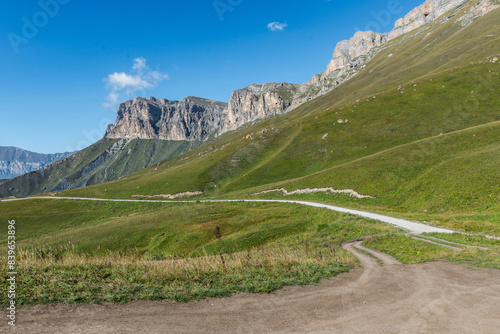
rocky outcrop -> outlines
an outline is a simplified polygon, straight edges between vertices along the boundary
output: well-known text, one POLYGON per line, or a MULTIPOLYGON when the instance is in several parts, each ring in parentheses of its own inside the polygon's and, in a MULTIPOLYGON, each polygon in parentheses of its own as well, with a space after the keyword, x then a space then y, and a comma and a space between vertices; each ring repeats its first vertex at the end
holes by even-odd
POLYGON ((187 97, 179 101, 171 101, 164 99, 156 99, 152 97, 148 99, 139 97, 121 104, 118 109, 116 123, 107 127, 105 138, 144 139, 155 139, 177 141, 205 140, 212 134, 217 132, 227 115, 227 103, 220 102, 194 97, 187 97))
MULTIPOLYGON (((313 76, 311 80, 299 85, 284 83, 278 84, 272 83, 261 85, 252 85, 241 90, 237 90, 233 93, 229 102, 228 118, 222 132, 234 129, 248 122, 271 115, 281 114, 290 111, 304 103, 329 92, 356 74, 381 50, 391 41, 409 32, 413 31, 434 20, 453 9, 457 10, 468 0, 428 0, 397 21, 392 31, 388 33, 379 33, 371 31, 357 32, 351 39, 342 41, 337 44, 331 59, 324 72, 313 76)), ((489 0, 483 0, 474 6, 464 17, 476 17, 481 16, 498 7, 489 0)))
POLYGON ((460 26, 465 27, 469 25, 477 18, 483 16, 496 9, 500 7, 498 1, 494 3, 493 1, 487 0, 482 0, 472 6, 471 10, 458 19, 460 26))
MULTIPOLYGON (((428 0, 423 4, 415 8, 403 18, 396 21, 394 28, 390 33, 377 33, 372 31, 362 32, 358 32, 349 40, 345 40, 338 43, 335 49, 325 72, 312 78, 309 84, 313 84, 330 76, 336 78, 343 76, 351 76, 356 73, 348 72, 355 68, 362 68, 364 64, 371 59, 384 44, 418 28, 434 20, 453 9, 457 9, 469 0, 428 0)), ((488 0, 482 0, 488 4, 475 5, 467 15, 472 15, 481 16, 497 7, 488 0)))
POLYGON ((387 34, 376 33, 372 31, 368 31, 366 32, 356 32, 354 36, 349 40, 345 40, 338 43, 333 53, 332 59, 330 61, 324 74, 325 75, 329 75, 335 71, 339 70, 344 71, 357 66, 351 63, 360 57, 368 55, 373 48, 381 45, 387 42, 387 34))
POLYGON ((221 129, 221 132, 224 132, 236 129, 247 123, 270 116, 282 114, 291 106, 293 99, 294 92, 299 85, 284 83, 267 83, 262 85, 253 84, 242 89, 234 91, 231 96, 229 102, 227 116, 221 129))
POLYGON ((396 21, 394 29, 386 35, 389 41, 400 36, 420 27, 434 20, 449 11, 467 2, 469 0, 428 0, 423 4, 415 8, 404 17, 396 21))

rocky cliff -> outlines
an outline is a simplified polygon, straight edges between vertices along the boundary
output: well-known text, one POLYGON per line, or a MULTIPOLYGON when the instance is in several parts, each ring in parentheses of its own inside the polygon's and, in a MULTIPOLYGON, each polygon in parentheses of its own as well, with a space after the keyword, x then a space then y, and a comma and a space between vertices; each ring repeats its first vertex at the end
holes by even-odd
POLYGON ((286 83, 268 83, 261 85, 253 84, 242 89, 234 91, 231 96, 229 102, 227 115, 221 128, 221 132, 234 130, 247 123, 270 116, 282 114, 292 105, 294 93, 297 89, 297 85, 286 83))
MULTIPOLYGON (((267 110, 261 111, 261 115, 270 115, 279 114, 290 111, 304 103, 329 92, 358 73, 378 52, 388 47, 400 36, 408 34, 406 38, 413 38, 423 32, 425 24, 439 19, 445 21, 455 16, 460 11, 464 10, 459 20, 461 26, 467 26, 475 19, 485 15, 499 7, 497 0, 483 0, 479 1, 465 0, 429 0, 414 9, 404 17, 396 21, 394 29, 388 33, 380 33, 369 31, 355 33, 351 39, 342 41, 338 43, 324 72, 313 76, 311 80, 299 85, 285 84, 267 84, 261 85, 269 87, 265 90, 267 95, 275 94, 273 99, 278 101, 281 96, 282 103, 275 103, 267 110), (285 94, 281 87, 291 87, 285 94), (276 105, 281 105, 285 110, 276 110, 276 105)), ((238 94, 232 94, 237 98, 229 102, 233 109, 245 114, 249 109, 249 103, 239 103, 239 101, 252 101, 264 97, 262 91, 252 89, 240 90, 238 94), (245 98, 241 98, 241 94, 245 94, 245 98)))
POLYGON ((193 140, 205 140, 212 134, 218 132, 223 121, 226 117, 228 107, 226 103, 188 96, 180 101, 171 101, 164 99, 156 99, 152 97, 148 99, 139 97, 121 104, 118 109, 116 123, 107 127, 105 138, 144 139, 157 139, 174 141, 193 140))
POLYGON ((449 11, 458 7, 469 0, 428 0, 423 4, 415 8, 403 18, 396 21, 394 29, 387 34, 387 39, 391 40, 418 28, 436 19, 449 11))
POLYGON ((345 40, 338 43, 333 53, 332 58, 329 63, 326 70, 322 75, 329 75, 338 70, 344 72, 350 68, 355 67, 352 62, 359 57, 368 55, 373 48, 381 45, 387 42, 387 34, 376 33, 372 31, 368 31, 366 32, 356 32, 354 36, 349 40, 345 40))
MULTIPOLYGON (((325 72, 315 76, 305 85, 314 85, 327 79, 337 79, 340 77, 347 79, 358 72, 356 70, 361 68, 391 41, 396 39, 401 36, 410 32, 415 32, 414 36, 420 33, 418 29, 430 22, 442 17, 446 13, 450 12, 449 17, 442 18, 446 20, 452 17, 461 10, 464 4, 474 2, 469 0, 428 0, 423 4, 415 8, 404 17, 396 21, 394 29, 388 33, 377 33, 372 31, 362 32, 358 32, 349 40, 345 40, 338 43, 335 49, 325 72)), ((483 0, 471 6, 462 17, 470 24, 473 19, 484 15, 499 7, 492 0, 483 0)))
POLYGON ((460 26, 465 27, 469 25, 477 18, 483 16, 496 9, 500 7, 500 1, 481 0, 472 6, 470 10, 464 15, 459 18, 460 26))
POLYGON ((392 31, 388 33, 379 33, 371 31, 358 32, 350 39, 338 43, 324 72, 313 76, 311 80, 302 84, 278 83, 253 84, 233 92, 228 104, 192 97, 188 97, 180 101, 174 101, 138 98, 120 105, 115 126, 111 125, 106 133, 106 138, 128 138, 175 140, 205 140, 212 135, 216 136, 228 131, 234 130, 249 122, 290 111, 304 103, 329 92, 358 73, 378 52, 388 47, 402 35, 412 38, 425 31, 424 25, 437 19, 444 20, 450 19, 462 10, 460 25, 464 27, 477 18, 499 7, 495 0, 482 0, 478 2, 470 0, 428 0, 397 21, 392 31))

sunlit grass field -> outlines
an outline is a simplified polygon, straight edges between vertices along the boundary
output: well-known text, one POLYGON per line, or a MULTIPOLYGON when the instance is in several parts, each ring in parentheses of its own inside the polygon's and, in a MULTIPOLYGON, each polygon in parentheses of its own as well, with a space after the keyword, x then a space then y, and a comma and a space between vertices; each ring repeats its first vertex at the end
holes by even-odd
MULTIPOLYGON (((18 300, 21 304, 126 302, 137 299, 169 299, 184 301, 212 296, 227 296, 239 291, 254 292, 271 292, 286 285, 311 284, 346 271, 356 266, 356 259, 340 247, 343 242, 367 235, 395 232, 396 229, 379 222, 349 216, 322 209, 282 204, 221 203, 217 204, 141 204, 48 200, 36 200, 27 202, 2 203, 1 220, 16 216, 18 272, 18 300), (26 205, 32 205, 33 216, 20 215, 26 205), (77 213, 62 214, 67 206, 80 208, 77 213)), ((2 245, 6 243, 7 232, 1 232, 2 245)), ((1 285, 6 284, 6 268, 1 285)), ((2 254, 7 254, 4 246, 2 254)))

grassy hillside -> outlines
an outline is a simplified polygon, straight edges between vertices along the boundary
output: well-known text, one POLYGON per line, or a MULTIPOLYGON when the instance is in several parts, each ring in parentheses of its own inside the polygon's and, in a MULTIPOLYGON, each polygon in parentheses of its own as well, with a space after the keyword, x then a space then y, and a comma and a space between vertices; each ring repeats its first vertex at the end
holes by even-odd
MULTIPOLYGON (((231 253, 243 251, 253 247, 262 246, 270 242, 296 235, 315 229, 316 225, 328 222, 338 224, 337 232, 342 231, 340 238, 344 240, 385 231, 396 231, 395 228, 361 218, 350 218, 346 215, 335 213, 331 211, 293 205, 236 203, 192 204, 181 206, 175 204, 135 203, 120 203, 34 200, 27 202, 14 202, 2 204, 1 221, 16 216, 16 224, 22 232, 16 240, 18 247, 37 257, 62 256, 68 253, 92 255, 98 257, 113 253, 126 253, 144 258, 150 258, 156 254, 168 258, 219 254, 219 243, 215 235, 216 225, 220 228, 222 239, 221 247, 224 253, 231 253), (26 205, 30 211, 27 215, 26 205)), ((0 232, 0 240, 4 245, 7 240, 7 230, 0 232)))
POLYGON ((16 196, 23 197, 36 194, 82 187, 118 179, 143 169, 167 158, 179 155, 201 145, 202 142, 145 140, 129 140, 103 139, 89 147, 65 159, 56 162, 47 166, 43 169, 23 175, 4 183, 0 187, 0 197, 16 196))
POLYGON ((284 187, 288 190, 312 187, 331 187, 339 189, 352 189, 377 199, 353 200, 337 196, 300 196, 300 198, 319 198, 329 202, 368 207, 384 211, 393 210, 430 219, 435 222, 477 232, 498 233, 500 189, 498 185, 498 122, 500 118, 500 62, 491 60, 500 54, 500 26, 496 25, 500 16, 498 9, 464 29, 452 19, 443 24, 431 23, 425 32, 413 37, 411 33, 392 41, 359 74, 330 93, 300 107, 289 114, 268 120, 223 138, 180 157, 162 162, 158 168, 149 169, 109 184, 66 192, 66 196, 78 196, 127 198, 136 195, 173 194, 188 191, 202 191, 205 197, 230 198, 247 197, 258 191, 284 187))
MULTIPOLYGON (((366 235, 396 232, 395 228, 377 222, 320 209, 290 205, 236 203, 226 204, 192 204, 181 207, 170 204, 115 203, 35 200, 34 201, 2 203, 1 222, 16 216, 18 264, 18 301, 20 305, 59 302, 81 303, 110 301, 124 302, 136 299, 170 299, 185 301, 210 296, 228 296, 238 291, 257 292, 271 292, 285 285, 317 283, 320 279, 344 272, 356 265, 356 260, 339 246, 344 241, 366 235), (217 226, 221 234, 217 238, 217 226)), ((3 246, 7 241, 7 229, 1 229, 0 240, 3 246)), ((3 267, 0 286, 6 286, 7 268, 3 267)), ((8 302, 6 293, 1 295, 0 304, 4 305, 8 302)), ((6 247, 1 247, 0 251, 6 255, 6 247)))

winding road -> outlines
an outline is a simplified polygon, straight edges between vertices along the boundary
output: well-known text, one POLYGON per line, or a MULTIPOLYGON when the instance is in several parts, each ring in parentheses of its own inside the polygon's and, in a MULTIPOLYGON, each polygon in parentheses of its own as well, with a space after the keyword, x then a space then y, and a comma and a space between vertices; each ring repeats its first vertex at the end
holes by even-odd
MULTIPOLYGON (((291 203, 313 207, 324 208, 335 211, 345 213, 356 215, 384 222, 406 230, 414 234, 429 233, 433 232, 438 233, 458 233, 452 230, 431 226, 425 224, 387 216, 368 212, 350 209, 324 204, 306 201, 284 200, 263 200, 258 199, 252 200, 245 199, 243 200, 203 200, 198 202, 206 203, 225 202, 255 202, 284 203, 291 203)), ((117 199, 83 198, 65 197, 34 197, 14 199, 4 199, 0 201, 1 202, 21 201, 37 199, 50 200, 67 200, 90 201, 123 202, 154 203, 193 203, 199 201, 177 201, 155 200, 139 200, 117 199)))

